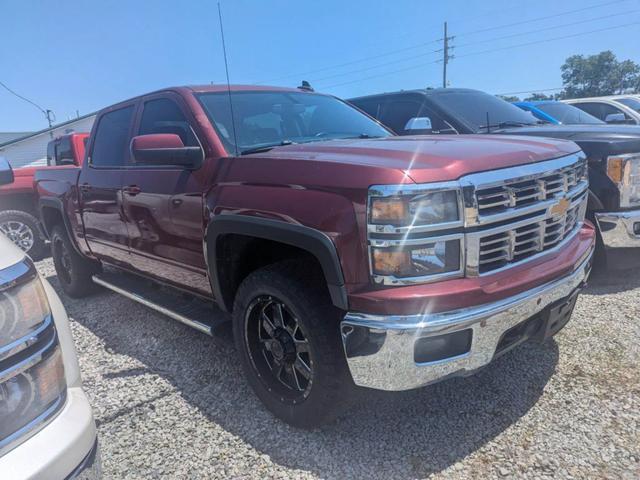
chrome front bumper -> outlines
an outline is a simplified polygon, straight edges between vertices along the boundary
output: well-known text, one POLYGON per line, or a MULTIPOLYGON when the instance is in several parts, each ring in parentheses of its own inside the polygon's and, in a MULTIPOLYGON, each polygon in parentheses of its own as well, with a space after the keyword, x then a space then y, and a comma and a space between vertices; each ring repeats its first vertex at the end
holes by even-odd
POLYGON ((358 385, 376 389, 394 391, 412 389, 442 380, 449 377, 467 375, 489 363, 494 358, 501 339, 512 328, 534 318, 550 306, 571 298, 584 284, 590 272, 592 251, 576 270, 562 278, 514 296, 491 303, 442 313, 390 316, 348 313, 341 323, 341 332, 347 360, 354 382, 358 385), (418 340, 429 338, 438 342, 445 335, 464 331, 470 340, 468 348, 462 353, 435 361, 419 363, 414 359, 418 340))
POLYGON ((640 235, 634 233, 634 224, 640 223, 640 210, 631 211, 608 213, 595 213, 595 217, 603 240, 604 245, 608 248, 623 248, 640 247, 640 235))

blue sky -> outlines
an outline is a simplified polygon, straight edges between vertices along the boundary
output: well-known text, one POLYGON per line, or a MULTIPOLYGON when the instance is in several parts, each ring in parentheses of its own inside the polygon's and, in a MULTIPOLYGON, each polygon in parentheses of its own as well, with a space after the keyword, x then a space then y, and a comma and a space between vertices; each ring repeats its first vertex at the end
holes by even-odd
MULTIPOLYGON (((344 97, 408 88, 440 86, 442 76, 441 53, 432 51, 441 48, 442 22, 447 19, 456 57, 449 63, 449 86, 478 88, 495 94, 561 87, 560 67, 567 56, 578 53, 591 54, 610 49, 620 58, 640 62, 640 0, 538 0, 534 1, 474 0, 423 1, 419 0, 369 1, 360 0, 221 0, 232 84, 259 82, 296 87, 302 79, 309 80, 316 89, 344 97), (561 39, 593 30, 601 31, 561 39)), ((171 85, 223 82, 225 78, 216 2, 195 0, 171 1, 74 1, 0 0, 0 17, 4 19, 0 43, 0 80, 22 95, 55 112, 58 122, 87 113, 132 96, 171 85)), ((0 131, 36 130, 47 126, 42 113, 0 88, 0 131)))

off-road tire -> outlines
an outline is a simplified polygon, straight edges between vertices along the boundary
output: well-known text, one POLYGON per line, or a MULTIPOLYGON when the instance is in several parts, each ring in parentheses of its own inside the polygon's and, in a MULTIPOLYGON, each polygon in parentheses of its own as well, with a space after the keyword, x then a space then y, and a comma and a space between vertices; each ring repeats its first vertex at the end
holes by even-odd
POLYGON ((99 271, 99 265, 95 262, 83 257, 77 252, 72 244, 65 228, 61 225, 55 225, 51 232, 51 248, 53 260, 59 282, 65 293, 72 297, 78 298, 86 296, 92 293, 96 290, 96 286, 92 280, 92 275, 99 271))
POLYGON ((347 366, 339 331, 340 311, 333 306, 328 295, 318 282, 318 277, 307 264, 296 261, 286 261, 255 270, 241 284, 236 295, 233 310, 233 329, 235 342, 248 382, 258 397, 274 415, 294 427, 312 429, 334 421, 348 406, 355 388, 347 366), (294 315, 306 339, 312 366, 312 379, 308 386, 308 392, 305 397, 296 401, 284 398, 274 389, 269 388, 265 375, 261 375, 252 356, 247 327, 252 303, 263 297, 278 299, 294 315))

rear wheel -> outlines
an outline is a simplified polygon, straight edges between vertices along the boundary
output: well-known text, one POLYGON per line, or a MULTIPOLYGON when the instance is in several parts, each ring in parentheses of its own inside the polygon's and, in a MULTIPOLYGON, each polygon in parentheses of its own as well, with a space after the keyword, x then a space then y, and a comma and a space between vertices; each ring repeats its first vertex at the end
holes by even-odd
POLYGON ((92 280, 91 276, 99 270, 98 264, 83 257, 76 252, 66 231, 62 225, 55 225, 51 232, 51 247, 54 264, 58 279, 63 289, 69 296, 76 297, 83 297, 95 291, 95 285, 92 280))
POLYGON ((26 212, 18 210, 8 210, 0 212, 0 232, 6 236, 23 251, 32 257, 37 258, 45 251, 45 241, 40 232, 37 219, 32 215, 26 212))
POLYGON ((257 395, 272 413, 289 424, 302 428, 313 428, 334 420, 344 409, 348 403, 353 383, 348 371, 339 333, 339 311, 332 306, 329 299, 299 273, 309 269, 296 262, 284 262, 263 268, 249 275, 242 283, 237 293, 233 311, 234 336, 249 383, 257 395))

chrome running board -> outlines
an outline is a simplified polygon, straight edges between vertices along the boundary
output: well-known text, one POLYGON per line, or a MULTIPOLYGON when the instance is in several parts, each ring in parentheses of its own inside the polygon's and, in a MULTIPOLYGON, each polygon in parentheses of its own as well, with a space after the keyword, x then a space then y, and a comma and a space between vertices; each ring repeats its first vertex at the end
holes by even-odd
POLYGON ((222 312, 217 309, 212 302, 178 292, 171 291, 169 287, 164 287, 149 280, 129 273, 118 271, 105 271, 92 277, 93 281, 97 284, 115 292, 197 330, 208 335, 212 335, 215 328, 227 320, 222 312))

